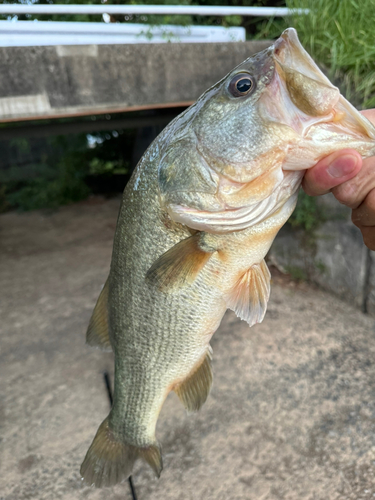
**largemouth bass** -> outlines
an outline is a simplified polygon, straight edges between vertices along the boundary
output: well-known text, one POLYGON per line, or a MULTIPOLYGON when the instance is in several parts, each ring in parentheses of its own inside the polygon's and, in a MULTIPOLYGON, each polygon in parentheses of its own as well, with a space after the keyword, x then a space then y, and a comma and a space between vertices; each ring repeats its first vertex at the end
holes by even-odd
POLYGON ((293 212, 304 171, 314 165, 323 157, 342 148, 355 148, 363 157, 375 154, 375 127, 343 98, 301 46, 295 30, 289 28, 270 48, 246 60, 200 97, 197 102, 169 124, 144 154, 124 192, 116 230, 110 274, 97 302, 87 333, 87 344, 105 349, 113 349, 115 356, 115 382, 113 406, 108 416, 100 426, 81 467, 81 473, 85 481, 98 487, 113 485, 129 477, 136 458, 143 458, 159 476, 162 469, 161 448, 155 436, 156 423, 163 403, 170 391, 174 390, 187 410, 196 411, 203 405, 209 393, 212 381, 210 340, 227 309, 231 309, 251 326, 264 319, 270 292, 270 274, 264 259, 278 231, 293 212))

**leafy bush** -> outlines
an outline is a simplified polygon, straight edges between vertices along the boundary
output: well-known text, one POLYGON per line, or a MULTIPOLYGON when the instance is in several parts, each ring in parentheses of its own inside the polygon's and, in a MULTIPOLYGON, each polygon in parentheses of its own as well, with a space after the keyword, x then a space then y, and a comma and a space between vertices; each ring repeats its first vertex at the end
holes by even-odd
POLYGON ((98 178, 98 182, 102 175, 109 177, 115 174, 128 174, 130 161, 124 161, 124 150, 128 149, 134 138, 135 131, 126 130, 107 132, 97 132, 90 134, 90 142, 87 135, 83 133, 33 139, 19 138, 8 141, 0 141, 2 156, 0 163, 0 212, 11 209, 30 210, 44 208, 54 208, 71 202, 75 202, 85 198, 92 192, 92 178, 98 178), (91 184, 86 182, 91 175, 91 184))
POLYGON ((128 164, 122 160, 104 160, 95 156, 89 163, 89 173, 92 175, 99 175, 128 174, 129 170, 126 165, 128 164))
POLYGON ((89 195, 90 191, 84 180, 86 173, 84 168, 78 164, 77 160, 72 156, 63 158, 54 168, 53 173, 49 170, 45 171, 45 175, 36 177, 29 180, 10 183, 6 186, 6 199, 8 207, 17 208, 24 210, 30 210, 44 208, 54 208, 65 204, 83 199, 89 195))
POLYGON ((324 213, 321 207, 318 205, 316 197, 312 197, 307 195, 304 191, 300 190, 298 197, 298 201, 296 209, 288 221, 291 226, 296 228, 300 228, 310 233, 314 231, 320 224, 326 220, 324 213))

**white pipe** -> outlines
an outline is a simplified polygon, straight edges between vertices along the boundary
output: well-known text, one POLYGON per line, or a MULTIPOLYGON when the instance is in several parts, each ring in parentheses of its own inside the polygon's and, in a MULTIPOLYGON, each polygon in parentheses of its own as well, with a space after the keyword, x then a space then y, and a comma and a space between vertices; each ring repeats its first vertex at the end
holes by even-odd
POLYGON ((299 14, 308 13, 309 9, 291 9, 279 7, 253 7, 207 6, 143 5, 58 5, 38 5, 2 4, 0 7, 0 14, 46 14, 50 15, 54 14, 90 14, 94 15, 111 14, 127 15, 132 14, 162 14, 220 16, 234 15, 249 16, 265 16, 263 17, 275 16, 279 17, 291 15, 295 13, 299 14))
POLYGON ((154 26, 147 24, 125 23, 110 23, 88 22, 20 21, 14 22, 0 21, 0 47, 21 46, 44 46, 69 45, 132 44, 177 42, 186 43, 218 43, 241 42, 246 40, 245 27, 233 27, 227 28, 219 26, 187 26, 161 25, 154 26))

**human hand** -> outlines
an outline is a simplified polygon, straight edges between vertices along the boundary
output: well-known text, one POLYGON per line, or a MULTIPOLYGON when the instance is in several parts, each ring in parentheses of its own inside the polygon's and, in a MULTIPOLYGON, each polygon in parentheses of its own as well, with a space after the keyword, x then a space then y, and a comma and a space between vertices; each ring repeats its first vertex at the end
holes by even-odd
MULTIPOLYGON (((319 162, 312 168, 307 170, 302 183, 302 187, 308 195, 315 196, 325 194, 331 191, 338 201, 352 209, 352 221, 361 231, 365 245, 371 250, 375 250, 375 156, 367 158, 363 161, 359 153, 350 149, 345 149, 331 154, 319 162)), ((375 109, 361 112, 375 125, 375 109)))

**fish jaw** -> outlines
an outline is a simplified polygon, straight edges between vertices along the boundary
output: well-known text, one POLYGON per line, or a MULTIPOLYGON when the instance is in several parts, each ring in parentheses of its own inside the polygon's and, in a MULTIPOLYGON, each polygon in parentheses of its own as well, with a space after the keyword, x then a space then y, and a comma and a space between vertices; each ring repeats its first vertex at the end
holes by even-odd
POLYGON ((292 128, 299 136, 299 140, 289 144, 283 165, 283 170, 304 170, 312 167, 321 159, 331 153, 344 148, 354 148, 364 157, 369 156, 375 153, 375 127, 345 99, 319 68, 299 42, 296 30, 289 27, 273 45, 273 56, 276 68, 273 80, 262 96, 259 111, 265 121, 280 123, 292 128))
POLYGON ((273 56, 276 63, 293 71, 297 71, 303 75, 316 82, 326 86, 335 91, 337 96, 339 93, 338 89, 333 85, 320 69, 315 62, 301 44, 298 38, 297 31, 293 28, 287 28, 272 46, 273 56))

